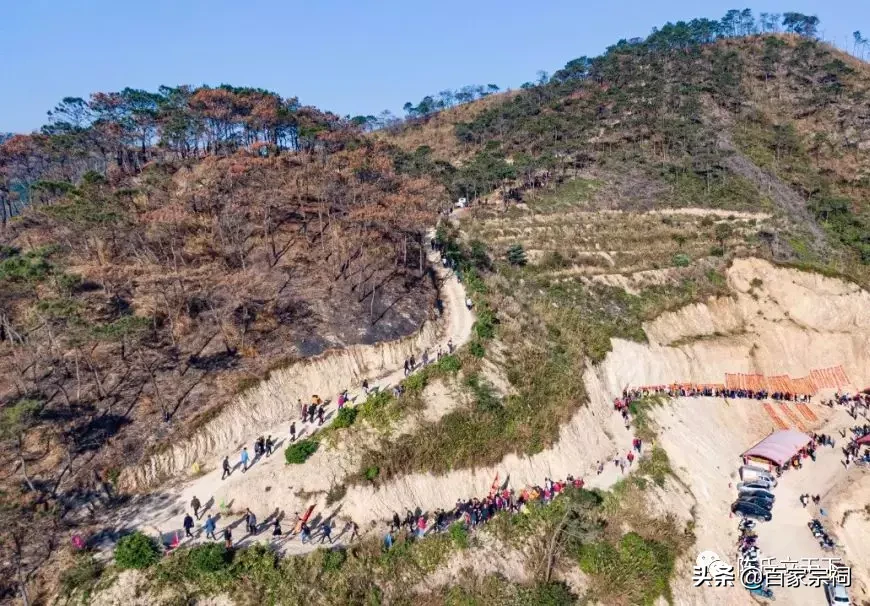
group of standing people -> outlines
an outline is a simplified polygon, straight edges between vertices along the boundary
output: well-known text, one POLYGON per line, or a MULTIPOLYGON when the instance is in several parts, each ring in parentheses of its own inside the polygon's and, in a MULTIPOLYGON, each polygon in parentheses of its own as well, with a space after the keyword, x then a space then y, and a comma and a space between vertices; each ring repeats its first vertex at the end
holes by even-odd
POLYGON ((318 426, 322 426, 325 421, 325 404, 319 395, 312 395, 312 403, 303 403, 301 398, 297 400, 301 415, 301 420, 303 423, 307 422, 312 424, 317 421, 318 426))
POLYGON ((407 510, 403 519, 394 511, 383 540, 384 549, 389 550, 400 535, 406 540, 422 539, 426 534, 445 532, 452 524, 459 523, 467 530, 472 530, 488 522, 499 513, 515 514, 524 512, 530 502, 547 504, 568 488, 580 489, 584 487, 584 480, 568 474, 565 479, 556 481, 546 478, 542 487, 538 485, 525 488, 518 493, 508 488, 493 487, 488 495, 482 498, 459 499, 450 511, 439 508, 428 514, 418 507, 415 511, 407 510))
POLYGON ((627 389, 623 389, 622 400, 628 402, 652 395, 657 395, 669 397, 721 397, 731 399, 750 399, 763 400, 768 398, 779 401, 811 402, 812 396, 807 394, 797 394, 782 392, 770 392, 766 390, 730 389, 723 386, 705 385, 674 385, 651 386, 627 389))

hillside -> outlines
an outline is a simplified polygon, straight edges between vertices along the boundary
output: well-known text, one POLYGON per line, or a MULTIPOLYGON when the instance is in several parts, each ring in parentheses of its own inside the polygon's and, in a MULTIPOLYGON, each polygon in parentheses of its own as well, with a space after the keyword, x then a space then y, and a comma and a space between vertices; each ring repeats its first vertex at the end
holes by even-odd
MULTIPOLYGON (((577 58, 555 73, 548 84, 518 92, 510 101, 481 108, 471 119, 457 117, 453 129, 465 160, 441 178, 454 195, 476 198, 499 190, 503 202, 528 202, 532 209, 539 190, 579 177, 600 185, 583 205, 586 210, 646 209, 681 206, 773 212, 777 226, 757 237, 778 260, 821 264, 867 280, 868 250, 868 194, 863 154, 870 143, 870 128, 860 108, 870 82, 867 65, 815 40, 792 35, 759 35, 699 45, 686 25, 684 31, 677 27, 664 28, 645 41, 621 42, 599 58, 577 58)), ((410 154, 425 158, 430 151, 406 149, 410 154)), ((407 134, 395 139, 400 145, 414 140, 407 134)), ((414 132, 430 126, 410 125, 407 130, 414 132)), ((568 184, 562 198, 574 198, 568 184)))
MULTIPOLYGON (((818 369, 841 368, 852 390, 869 380, 870 332, 866 307, 870 282, 870 120, 865 114, 870 66, 815 39, 817 20, 794 12, 757 22, 747 10, 664 26, 643 39, 622 40, 598 57, 573 59, 551 76, 508 93, 481 87, 480 99, 454 105, 406 104, 407 120, 368 132, 374 117, 343 118, 257 88, 167 87, 63 99, 42 131, 0 142, 0 377, 3 437, 4 596, 46 601, 56 594, 87 603, 296 603, 553 604, 752 603, 744 590, 715 594, 687 586, 700 549, 731 550, 736 536, 727 511, 738 453, 767 433, 776 415, 749 398, 649 396, 634 401, 623 419, 613 400, 642 385, 719 384, 728 376, 803 377, 818 369), (584 480, 551 499, 529 499, 519 515, 470 504, 469 516, 436 529, 437 514, 463 499, 542 494, 547 480, 584 480), (171 547, 194 495, 235 536, 230 550, 199 536, 171 547), (220 463, 263 435, 276 436, 281 451, 225 478, 220 463), (118 542, 138 529, 171 553, 135 566, 122 566, 118 542), (335 527, 336 544, 304 543, 288 532, 310 506, 312 528, 335 527), (299 420, 298 403, 324 398, 325 422, 299 420), (410 513, 412 528, 387 534, 392 514, 410 513), (248 534, 240 524, 252 510, 264 528, 248 534), (425 538, 414 536, 414 509, 429 522, 425 538), (470 209, 444 212, 458 196, 470 199, 470 209), (84 549, 65 547, 70 535, 84 536, 84 549), (284 536, 266 536, 275 521, 284 523, 284 536), (353 520, 362 537, 347 536, 353 520)), ((813 401, 808 414, 776 402, 786 422, 801 430, 846 431, 849 415, 813 401)), ((804 522, 797 498, 782 498, 764 541, 781 557, 804 522)), ((845 496, 856 475, 840 468, 833 449, 822 456, 825 481, 845 496)), ((859 553, 842 549, 862 582, 870 583, 859 553)), ((804 487, 793 473, 783 481, 789 494, 804 487)), ((813 595, 794 593, 788 603, 813 603, 813 595)), ((857 514, 851 527, 864 533, 865 519, 857 514)))
POLYGON ((27 520, 14 518, 32 507, 57 509, 60 523, 69 523, 69 512, 114 496, 112 486, 124 467, 183 438, 272 371, 329 349, 394 339, 413 333, 434 311, 438 291, 423 251, 424 233, 435 221, 440 188, 424 177, 397 175, 386 145, 363 138, 353 126, 329 115, 256 91, 219 89, 194 91, 180 117, 171 92, 149 95, 150 107, 141 108, 143 91, 94 95, 89 102, 66 98, 42 134, 13 136, 0 147, 3 220, 0 230, 0 365, 5 465, 17 471, 4 480, 10 501, 10 528, 27 520), (202 136, 174 139, 179 120, 202 136), (254 96, 249 116, 241 100, 254 96), (268 102, 280 110, 270 118, 268 102))

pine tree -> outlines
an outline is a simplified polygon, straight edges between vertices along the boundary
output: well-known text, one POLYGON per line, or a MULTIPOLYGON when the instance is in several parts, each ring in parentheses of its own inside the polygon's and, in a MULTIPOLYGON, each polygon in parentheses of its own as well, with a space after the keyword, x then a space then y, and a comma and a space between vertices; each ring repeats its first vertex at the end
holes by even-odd
POLYGON ((525 251, 521 244, 514 244, 509 247, 506 254, 508 262, 512 265, 521 266, 527 264, 527 259, 525 251))

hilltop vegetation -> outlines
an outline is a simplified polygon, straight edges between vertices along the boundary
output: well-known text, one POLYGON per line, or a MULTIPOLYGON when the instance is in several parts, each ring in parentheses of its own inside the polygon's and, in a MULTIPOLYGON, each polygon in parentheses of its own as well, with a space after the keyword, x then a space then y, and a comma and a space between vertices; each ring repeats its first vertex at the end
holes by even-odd
POLYGON ((599 57, 574 59, 544 81, 450 125, 467 161, 447 167, 432 158, 440 155, 425 147, 407 151, 416 162, 401 164, 406 171, 438 174, 454 196, 487 197, 495 190, 505 202, 526 201, 534 190, 586 174, 605 181, 620 181, 629 173, 635 181, 633 190, 601 201, 611 207, 665 204, 733 209, 763 209, 769 199, 777 210, 778 228, 762 236, 780 260, 822 261, 865 280, 870 257, 867 181, 861 167, 865 149, 870 143, 870 129, 858 110, 870 84, 867 66, 814 39, 817 20, 791 12, 782 17, 786 34, 778 33, 778 21, 766 14, 758 23, 749 11, 731 11, 720 22, 703 19, 666 25, 644 39, 622 40, 599 57))
POLYGON ((122 467, 190 432, 273 369, 332 347, 391 339, 414 331, 434 307, 435 292, 424 254, 425 231, 434 224, 442 189, 428 177, 397 174, 388 145, 366 138, 355 123, 264 91, 228 87, 191 89, 179 87, 152 93, 130 90, 62 101, 41 133, 13 136, 0 146, 0 373, 0 404, 3 410, 3 461, 13 472, 4 483, 3 528, 21 540, 2 543, 22 557, 29 574, 49 551, 49 543, 22 540, 40 526, 77 523, 87 502, 93 507, 114 500, 113 482, 122 467))

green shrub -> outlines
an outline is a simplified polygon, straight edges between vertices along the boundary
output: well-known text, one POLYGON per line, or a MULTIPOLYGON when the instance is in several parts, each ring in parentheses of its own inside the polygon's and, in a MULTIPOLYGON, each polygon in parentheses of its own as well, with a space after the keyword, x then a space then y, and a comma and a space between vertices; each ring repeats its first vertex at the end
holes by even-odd
POLYGON ((79 275, 74 274, 60 273, 56 277, 59 288, 66 292, 67 294, 71 294, 80 287, 83 281, 79 275))
POLYGON ((456 546, 461 549, 465 549, 469 547, 469 534, 465 526, 462 522, 454 522, 449 528, 449 535, 456 546))
POLYGON ((506 258, 511 265, 521 266, 527 264, 527 259, 525 251, 521 244, 514 244, 509 247, 506 253, 506 258))
POLYGON ((496 393, 492 385, 475 373, 468 376, 465 382, 466 386, 469 387, 474 397, 476 407, 479 412, 489 412, 498 411, 502 407, 501 402, 496 393))
POLYGON ((337 429, 350 427, 355 422, 358 412, 356 408, 347 406, 338 411, 338 413, 331 426, 337 429))
POLYGON ((375 466, 370 466, 365 469, 364 474, 367 481, 374 482, 378 478, 380 471, 379 467, 375 466))
POLYGON ((398 415, 398 411, 391 405, 395 399, 390 391, 380 391, 375 393, 370 393, 366 400, 359 407, 359 414, 371 425, 377 428, 386 429, 390 427, 392 422, 398 415))
POLYGON ((75 560, 72 566, 64 571, 61 576, 61 595, 68 598, 74 593, 78 591, 82 592, 83 601, 86 602, 91 590, 102 573, 103 569, 103 565, 89 553, 81 553, 75 556, 75 560))
POLYGON ((720 257, 724 256, 725 252, 723 248, 719 246, 714 246, 710 248, 709 253, 712 256, 720 257))
POLYGON ((99 325, 92 328, 91 333, 94 338, 105 341, 119 341, 129 337, 132 337, 145 331, 151 324, 151 319, 132 315, 126 315, 111 323, 104 325, 99 325))
POLYGON ((487 294, 487 289, 486 284, 477 272, 477 271, 471 268, 462 272, 462 280, 465 285, 465 289, 467 293, 475 295, 487 294))
POLYGON ((187 555, 190 568, 197 572, 206 574, 219 572, 229 567, 232 560, 232 553, 226 549, 225 545, 221 543, 208 543, 191 548, 187 555))
POLYGON ((469 350, 472 355, 478 358, 483 358, 485 355, 485 349, 481 342, 477 340, 471 342, 469 346, 469 350))
POLYGON ((323 554, 322 569, 325 572, 336 572, 340 570, 344 564, 347 558, 346 550, 339 548, 328 551, 323 554))
POLYGON ((472 327, 474 332, 479 339, 484 340, 491 339, 495 334, 495 328, 496 320, 495 315, 491 310, 484 307, 478 310, 478 314, 477 319, 472 327))
POLYGON ((469 249, 468 254, 470 262, 477 268, 482 270, 489 269, 491 265, 491 261, 487 252, 485 243, 477 239, 472 239, 469 243, 469 249))
POLYGON ((690 265, 691 261, 690 257, 684 253, 678 253, 673 256, 673 264, 678 267, 686 267, 690 265))
POLYGON ((626 597, 625 601, 635 604, 653 604, 659 596, 670 596, 669 580, 674 566, 674 551, 666 545, 651 539, 646 539, 634 532, 629 532, 620 539, 618 546, 602 541, 583 544, 580 549, 579 563, 582 570, 593 576, 600 592, 609 595, 620 595, 626 597))
POLYGON ((521 590, 518 602, 524 606, 568 606, 577 603, 576 597, 572 593, 567 585, 561 582, 539 582, 530 588, 521 590))
POLYGON ((414 393, 421 393, 426 386, 428 379, 427 372, 424 370, 410 375, 402 381, 402 384, 405 388, 407 392, 414 393))
POLYGON ((72 322, 79 322, 81 306, 76 300, 68 298, 46 298, 41 300, 36 304, 35 308, 38 313, 48 319, 57 320, 68 320, 72 322))
POLYGON ((664 449, 658 446, 654 446, 650 454, 640 459, 638 467, 638 475, 649 477, 658 486, 663 486, 668 475, 672 473, 672 470, 668 456, 664 449))
POLYGON ((454 354, 446 354, 436 364, 437 368, 440 372, 451 373, 455 373, 459 371, 462 365, 459 357, 454 354))
POLYGON ((302 440, 292 444, 285 449, 285 459, 288 464, 302 464, 317 451, 319 444, 316 440, 306 439, 308 440, 302 440))
POLYGON ((154 564, 160 559, 161 551, 155 540, 141 532, 137 531, 120 539, 115 550, 115 562, 120 569, 144 569, 154 564))
MULTIPOLYGON (((44 280, 52 272, 52 265, 46 260, 47 252, 43 249, 37 249, 21 255, 16 251, 10 253, 0 261, 0 282, 4 281, 18 283, 34 283, 44 280)), ((8 252, 15 249, 7 249, 8 252)))

